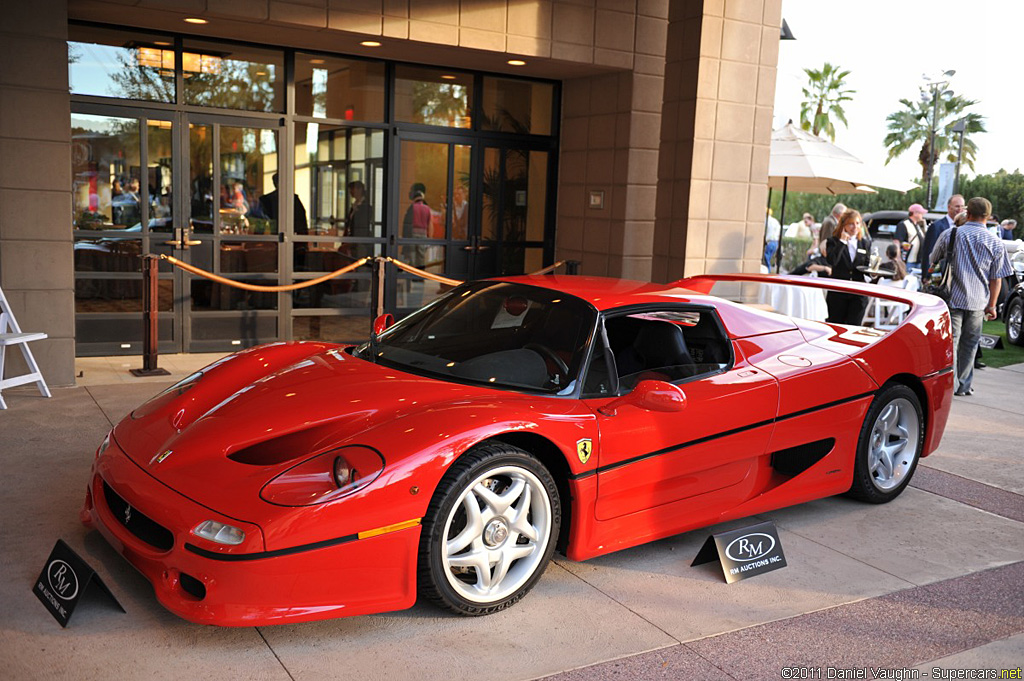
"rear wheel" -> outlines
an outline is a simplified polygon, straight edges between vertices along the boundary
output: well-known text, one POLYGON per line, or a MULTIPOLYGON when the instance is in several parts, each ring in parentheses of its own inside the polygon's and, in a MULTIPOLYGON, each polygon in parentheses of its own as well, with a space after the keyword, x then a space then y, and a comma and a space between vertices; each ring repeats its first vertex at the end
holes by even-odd
POLYGON ((884 503, 896 498, 909 483, 918 463, 924 440, 924 420, 918 396, 908 387, 901 384, 892 384, 883 388, 872 403, 860 433, 856 457, 853 483, 849 492, 851 496, 872 503, 884 503))
POLYGON ((1024 299, 1017 297, 1012 300, 1007 311, 1006 321, 1007 329, 1007 337, 1010 342, 1016 345, 1024 345, 1024 337, 1022 337, 1022 321, 1024 321, 1024 299))
POLYGON ((463 615, 483 615, 499 611, 519 601, 536 583, 552 555, 561 520, 560 502, 555 482, 546 468, 530 454, 509 445, 493 444, 475 448, 462 457, 443 478, 429 506, 421 536, 419 555, 419 582, 421 593, 440 606, 463 615))

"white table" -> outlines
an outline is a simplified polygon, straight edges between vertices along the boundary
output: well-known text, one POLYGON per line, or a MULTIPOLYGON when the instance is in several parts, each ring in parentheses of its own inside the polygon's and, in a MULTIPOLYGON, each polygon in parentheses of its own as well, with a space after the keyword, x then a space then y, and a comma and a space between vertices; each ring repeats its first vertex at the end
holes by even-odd
POLYGON ((771 284, 761 284, 758 302, 769 306, 781 313, 789 316, 816 321, 825 321, 828 315, 824 289, 819 289, 793 285, 771 284))

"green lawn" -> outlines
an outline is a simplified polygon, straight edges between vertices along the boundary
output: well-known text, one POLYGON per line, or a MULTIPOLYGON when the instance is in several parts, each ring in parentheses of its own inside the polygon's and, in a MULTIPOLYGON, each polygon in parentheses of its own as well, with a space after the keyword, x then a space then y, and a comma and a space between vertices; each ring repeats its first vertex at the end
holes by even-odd
POLYGON ((1003 349, 985 349, 982 361, 990 367, 1002 367, 1013 364, 1024 363, 1024 347, 1010 344, 1006 337, 1006 325, 1003 320, 984 321, 983 333, 1002 337, 1003 349))

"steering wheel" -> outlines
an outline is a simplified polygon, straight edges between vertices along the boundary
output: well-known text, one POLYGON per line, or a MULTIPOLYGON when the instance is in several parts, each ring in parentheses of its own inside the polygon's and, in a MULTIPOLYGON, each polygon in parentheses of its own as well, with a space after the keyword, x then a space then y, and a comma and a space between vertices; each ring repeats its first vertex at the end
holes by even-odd
POLYGON ((522 346, 526 349, 536 352, 546 359, 551 360, 557 367, 563 376, 568 376, 568 367, 564 360, 552 350, 546 346, 538 343, 529 343, 522 346))

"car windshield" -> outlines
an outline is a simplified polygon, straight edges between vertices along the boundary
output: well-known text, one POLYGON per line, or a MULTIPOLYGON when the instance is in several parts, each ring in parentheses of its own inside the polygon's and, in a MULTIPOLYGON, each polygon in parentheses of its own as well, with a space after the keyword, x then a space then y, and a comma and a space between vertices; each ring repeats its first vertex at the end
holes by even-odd
POLYGON ((371 340, 357 349, 356 356, 412 372, 501 388, 537 390, 554 394, 572 393, 580 369, 581 357, 596 323, 596 310, 584 300, 545 288, 501 282, 474 282, 457 287, 433 303, 402 320, 380 335, 375 348, 371 340))

